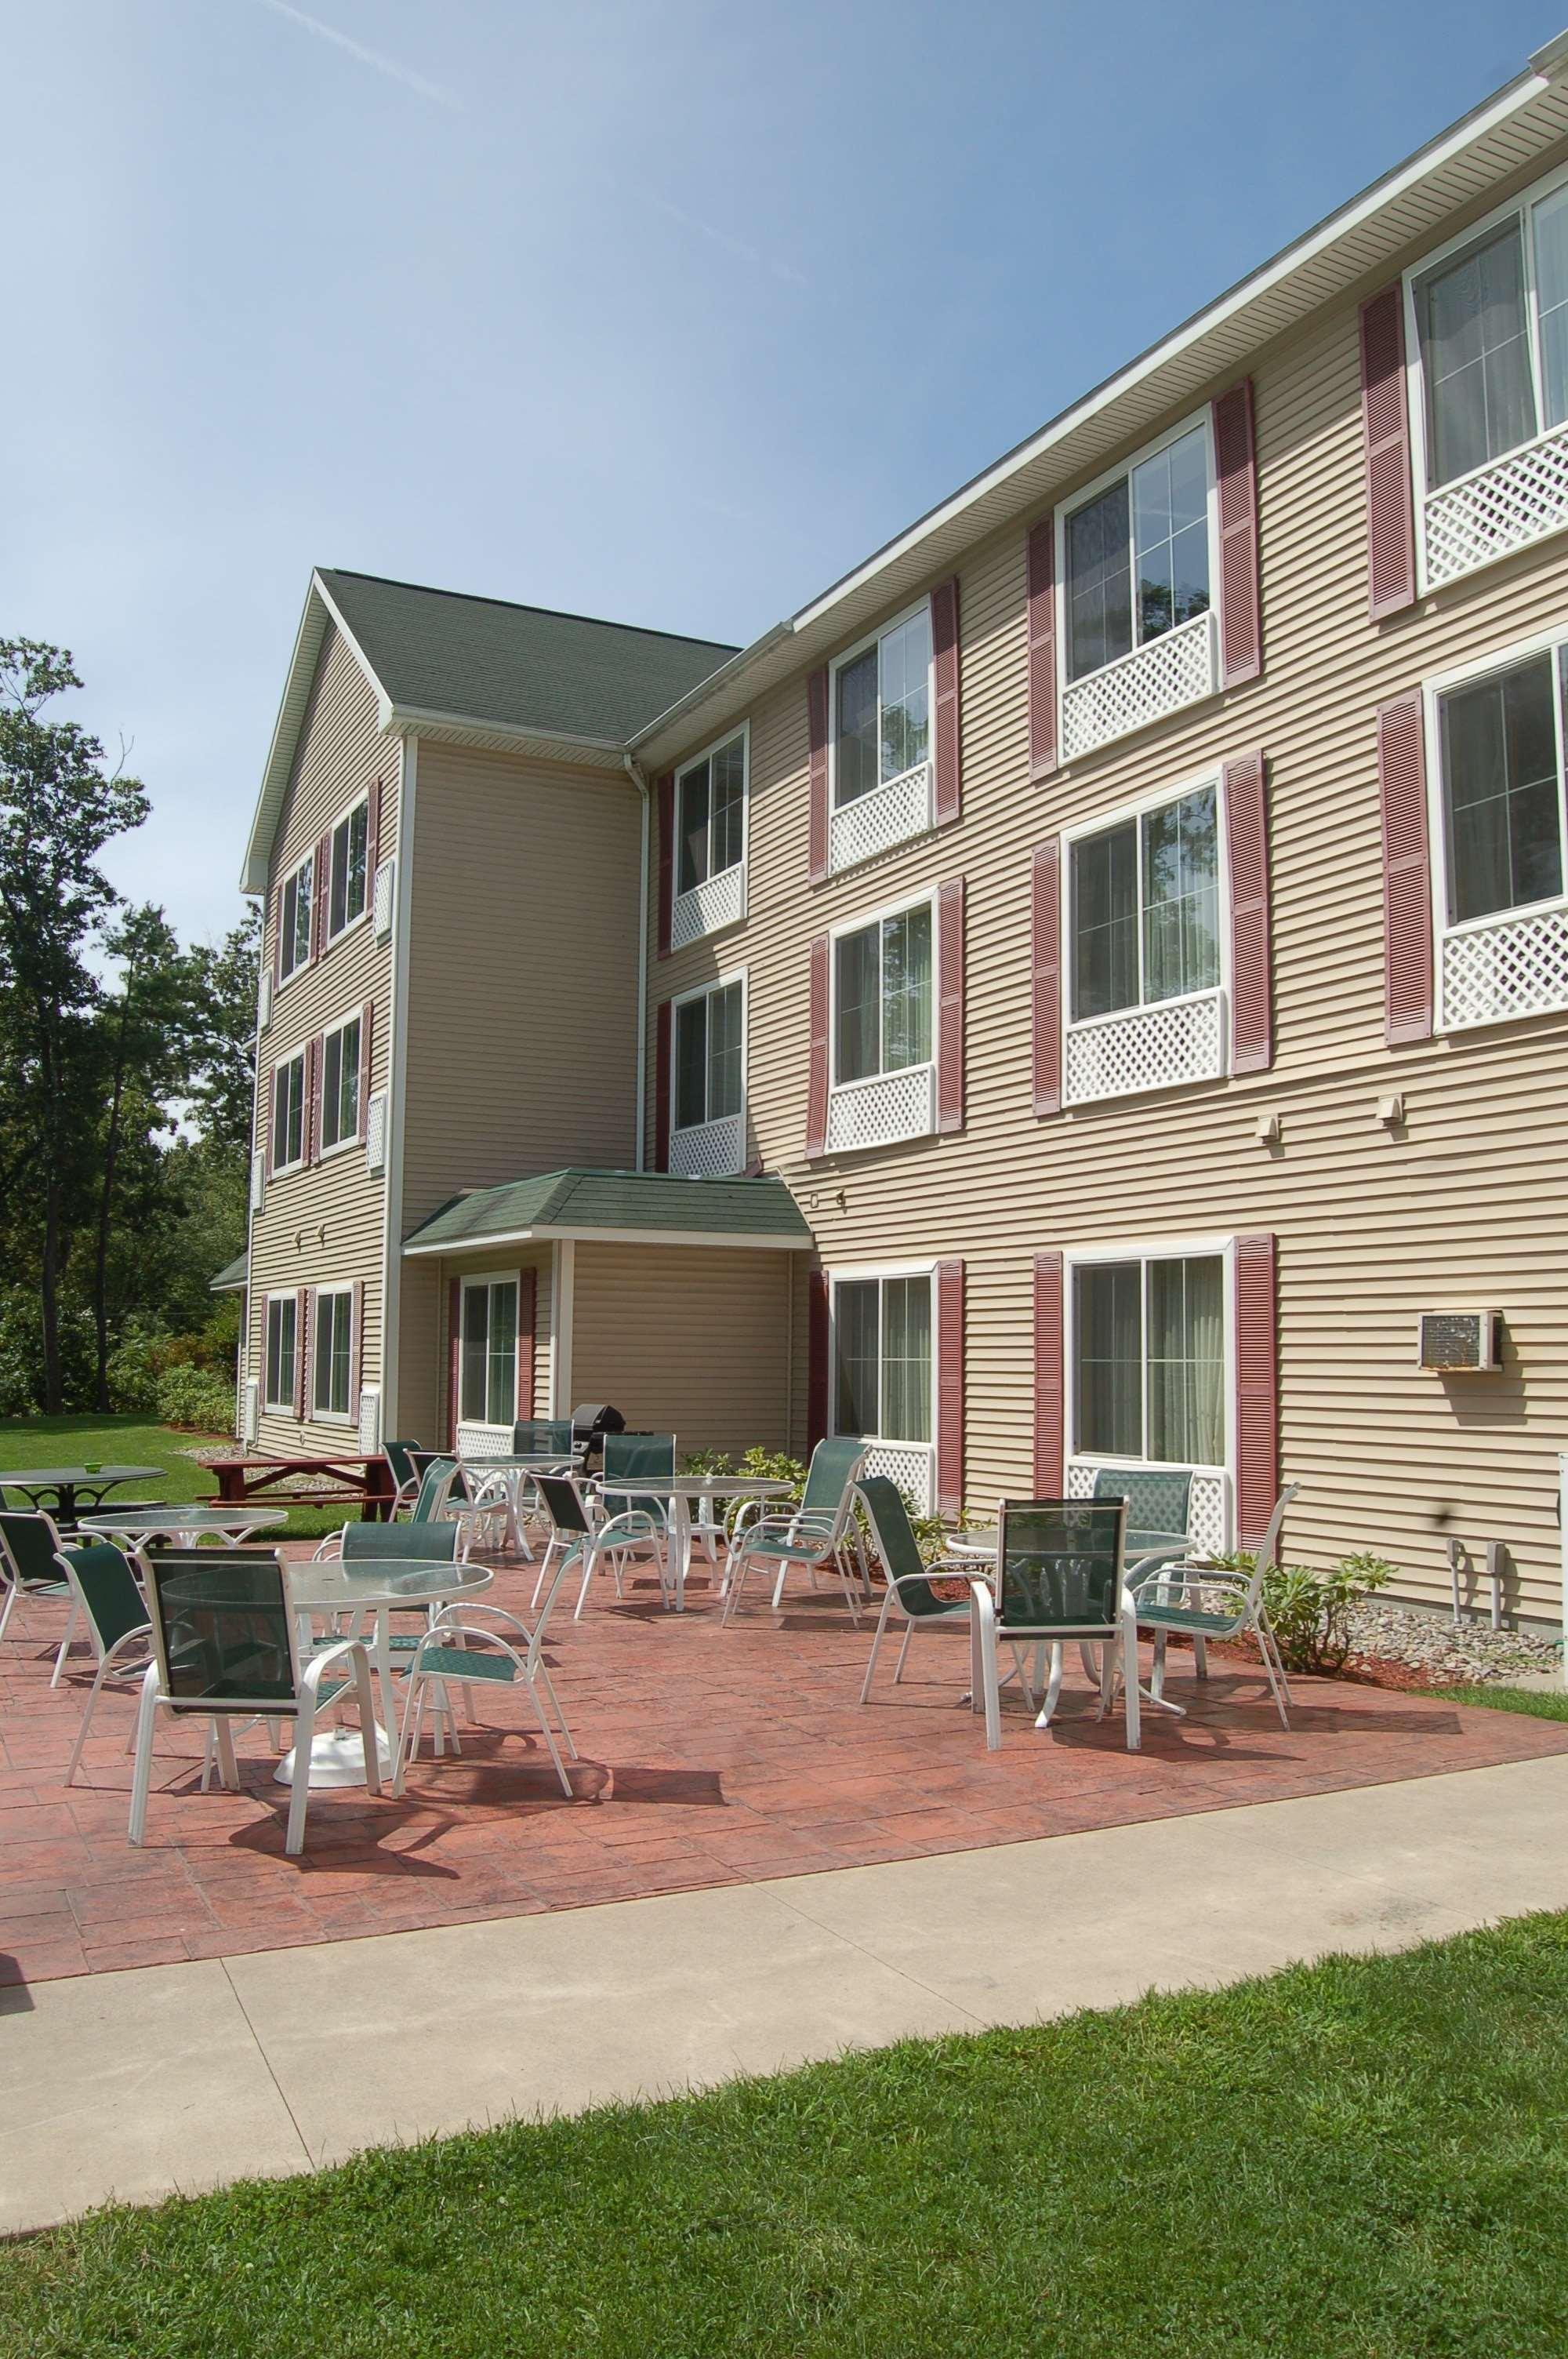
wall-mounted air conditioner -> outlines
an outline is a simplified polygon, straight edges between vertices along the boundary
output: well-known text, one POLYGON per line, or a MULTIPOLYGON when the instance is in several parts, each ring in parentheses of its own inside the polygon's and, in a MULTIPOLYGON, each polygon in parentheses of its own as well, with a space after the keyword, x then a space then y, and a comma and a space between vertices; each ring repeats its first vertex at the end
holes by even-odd
POLYGON ((1433 1310, 1420 1315, 1418 1364, 1423 1370, 1444 1372, 1495 1372, 1501 1366, 1501 1314, 1487 1310, 1433 1310))

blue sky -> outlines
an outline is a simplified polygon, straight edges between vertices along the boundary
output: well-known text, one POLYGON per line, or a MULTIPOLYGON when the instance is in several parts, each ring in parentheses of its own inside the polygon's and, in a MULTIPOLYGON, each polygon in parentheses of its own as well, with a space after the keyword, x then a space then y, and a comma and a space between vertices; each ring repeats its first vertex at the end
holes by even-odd
POLYGON ((0 195, 10 230, 0 628, 72 646, 90 689, 78 708, 149 783, 155 816, 107 860, 124 891, 160 899, 187 934, 214 935, 237 919, 240 853, 310 564, 336 564, 719 637, 751 638, 1008 446, 1505 81, 1559 27, 1551 1, 1384 0, 1298 9, 918 0, 0 0, 9 96, 0 195))

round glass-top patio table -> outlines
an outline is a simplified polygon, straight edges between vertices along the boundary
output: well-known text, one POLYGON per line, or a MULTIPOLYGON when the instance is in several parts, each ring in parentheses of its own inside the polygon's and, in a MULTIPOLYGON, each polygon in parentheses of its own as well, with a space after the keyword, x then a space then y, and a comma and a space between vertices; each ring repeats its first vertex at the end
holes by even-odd
POLYGON ((506 1489, 509 1510, 508 1543, 532 1560, 532 1554, 523 1528, 523 1494, 524 1483, 537 1473, 570 1474, 576 1466, 570 1453, 557 1452, 502 1453, 461 1458, 460 1462, 465 1473, 481 1481, 499 1475, 506 1489))
MULTIPOLYGON (((476 1595, 492 1584, 492 1570, 470 1563, 410 1561, 406 1559, 360 1559, 346 1564, 339 1560, 295 1563, 287 1567, 291 1601, 302 1622, 302 1647, 312 1642, 309 1615, 373 1614, 375 1625, 368 1647, 380 1690, 383 1721, 375 1732, 383 1773, 390 1777, 394 1764, 387 1731, 396 1727, 397 1718, 389 1640, 389 1617, 392 1610, 449 1603, 476 1595)), ((309 1776, 311 1789, 364 1784, 363 1749, 357 1732, 327 1731, 313 1739, 309 1776)), ((292 1785, 296 1758, 291 1749, 275 1773, 278 1782, 292 1785)))
POLYGON ((287 1520, 287 1507, 245 1507, 202 1502, 187 1502, 155 1507, 137 1507, 133 1502, 119 1509, 103 1509, 79 1518, 79 1529, 102 1538, 138 1540, 163 1536, 180 1548, 195 1547, 205 1535, 216 1534, 231 1545, 238 1545, 251 1534, 287 1520))
POLYGON ((669 1574, 676 1612, 684 1611, 685 1585, 690 1564, 693 1529, 690 1506, 712 1500, 750 1499, 762 1501, 793 1498, 795 1485, 784 1479, 722 1475, 661 1477, 595 1478, 596 1486, 606 1501, 654 1498, 669 1502, 669 1574))
POLYGON ((0 1471, 0 1490, 18 1490, 30 1500, 35 1510, 44 1505, 43 1494, 52 1494, 53 1505, 47 1508, 61 1525, 76 1523, 79 1495, 88 1495, 92 1506, 99 1506, 108 1492, 124 1484, 156 1480, 164 1472, 160 1467, 105 1463, 92 1467, 81 1465, 0 1471))

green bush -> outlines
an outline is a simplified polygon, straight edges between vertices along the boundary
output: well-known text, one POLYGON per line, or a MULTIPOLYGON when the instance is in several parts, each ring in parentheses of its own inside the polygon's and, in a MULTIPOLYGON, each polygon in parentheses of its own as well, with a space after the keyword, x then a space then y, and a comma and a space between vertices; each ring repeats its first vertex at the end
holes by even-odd
POLYGON ((189 1363, 179 1363, 167 1369, 157 1382, 157 1408, 160 1420, 170 1426, 206 1433, 229 1434, 233 1430, 235 1406, 234 1383, 189 1363))
MULTIPOLYGON (((1262 1605, 1288 1671, 1333 1673, 1342 1669, 1348 1654, 1347 1615, 1351 1607, 1395 1578, 1400 1568, 1369 1550, 1348 1555, 1326 1572, 1298 1565, 1274 1567, 1265 1576, 1262 1587, 1262 1605)), ((1256 1564, 1255 1551, 1238 1551, 1205 1560, 1217 1567, 1250 1575, 1256 1564)))

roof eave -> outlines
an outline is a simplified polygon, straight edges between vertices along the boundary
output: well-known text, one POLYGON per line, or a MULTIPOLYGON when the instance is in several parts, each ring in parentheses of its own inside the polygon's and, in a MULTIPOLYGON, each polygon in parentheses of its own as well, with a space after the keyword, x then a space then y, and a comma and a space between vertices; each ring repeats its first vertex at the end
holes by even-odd
POLYGON ((382 724, 388 734, 526 754, 537 758, 603 769, 624 778, 624 742, 522 723, 508 723, 478 716, 394 704, 387 707, 382 724))
POLYGON ((401 1249, 405 1257, 452 1256, 469 1252, 537 1243, 628 1243, 640 1245, 779 1251, 803 1251, 811 1248, 813 1238, 791 1234, 630 1229, 540 1223, 521 1229, 419 1243, 416 1235, 401 1249))
POLYGON ((264 771, 240 881, 242 893, 260 895, 267 890, 273 845, 293 770, 329 621, 337 627, 377 698, 381 727, 387 727, 391 701, 322 581, 319 570, 313 569, 264 771))

